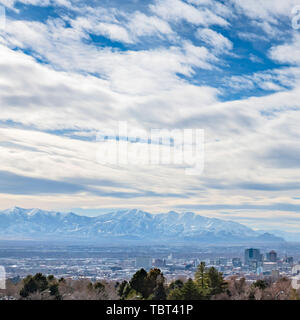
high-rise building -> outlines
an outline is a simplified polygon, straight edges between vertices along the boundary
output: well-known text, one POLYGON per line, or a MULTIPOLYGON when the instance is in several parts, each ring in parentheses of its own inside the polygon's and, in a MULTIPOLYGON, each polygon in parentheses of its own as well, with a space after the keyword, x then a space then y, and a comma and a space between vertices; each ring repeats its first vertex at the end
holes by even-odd
POLYGON ((159 268, 160 267, 165 267, 166 265, 166 260, 164 259, 155 259, 153 263, 154 266, 159 268))
POLYGON ((267 253, 266 257, 267 255, 267 260, 271 262, 276 262, 277 260, 277 253, 273 250, 271 251, 268 253, 267 253))
POLYGON ((294 262, 293 257, 286 257, 284 261, 292 266, 294 262))
POLYGON ((261 262, 263 259, 263 255, 261 254, 259 249, 250 248, 245 250, 245 264, 248 265, 252 264, 253 262, 258 263, 256 262, 261 262))

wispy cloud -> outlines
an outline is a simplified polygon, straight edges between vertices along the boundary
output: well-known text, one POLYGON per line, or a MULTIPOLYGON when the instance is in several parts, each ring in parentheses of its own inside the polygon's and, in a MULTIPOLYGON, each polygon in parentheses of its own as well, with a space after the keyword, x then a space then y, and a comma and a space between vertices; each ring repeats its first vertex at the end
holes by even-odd
POLYGON ((164 210, 171 207, 209 210, 209 215, 216 215, 223 209, 232 213, 239 209, 257 210, 256 215, 264 216, 264 211, 276 210, 279 216, 285 217, 287 212, 299 213, 299 127, 300 89, 299 32, 292 29, 290 12, 296 1, 260 1, 168 0, 147 1, 130 5, 120 1, 95 4, 75 1, 7 1, 0 1, 7 9, 6 29, 0 33, 0 133, 1 207, 15 205, 52 208, 83 207, 87 208, 112 207, 138 207, 154 211, 164 210), (204 174, 199 177, 188 177, 181 166, 140 166, 106 167, 96 162, 96 150, 99 146, 94 138, 99 129, 116 126, 118 120, 126 120, 129 125, 142 129, 161 128, 205 128, 206 144, 206 160, 204 174))

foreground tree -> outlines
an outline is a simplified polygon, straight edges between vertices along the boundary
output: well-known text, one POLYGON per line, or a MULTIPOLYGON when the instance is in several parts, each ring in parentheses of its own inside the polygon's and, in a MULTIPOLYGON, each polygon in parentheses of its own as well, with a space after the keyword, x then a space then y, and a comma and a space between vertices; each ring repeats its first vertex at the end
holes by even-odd
POLYGON ((22 280, 7 280, 7 286, 5 290, 0 290, 0 298, 28 299, 29 300, 53 300, 57 299, 68 300, 106 300, 127 299, 178 300, 201 300, 205 299, 220 300, 299 300, 300 296, 300 290, 296 290, 292 288, 290 279, 282 278, 275 282, 270 279, 259 280, 253 283, 247 282, 244 278, 232 277, 225 282, 222 273, 218 272, 215 268, 205 268, 201 275, 200 279, 207 279, 207 289, 211 294, 204 294, 202 284, 204 282, 190 279, 187 281, 177 280, 166 286, 164 277, 159 269, 152 269, 148 273, 144 270, 139 270, 132 278, 129 282, 125 281, 121 283, 110 281, 109 282, 103 281, 92 282, 87 279, 72 280, 68 278, 64 279, 57 279, 53 276, 46 277, 40 273, 33 276, 28 276, 22 280), (132 284, 136 289, 132 288, 132 284))
POLYGON ((118 290, 118 295, 120 296, 121 300, 123 300, 129 295, 131 288, 129 283, 125 280, 119 285, 118 290))
POLYGON ((201 300, 203 297, 201 293, 201 291, 197 285, 192 279, 188 279, 188 280, 184 285, 181 290, 181 296, 182 300, 201 300))
POLYGON ((222 273, 217 271, 214 267, 211 267, 208 271, 207 275, 208 277, 208 288, 210 296, 212 296, 223 293, 225 290, 227 286, 227 284, 224 280, 223 275, 222 273))
POLYGON ((167 297, 165 288, 163 282, 159 282, 156 287, 155 287, 152 295, 151 296, 151 300, 166 300, 167 297))
POLYGON ((260 288, 258 289, 263 290, 267 288, 268 287, 268 283, 264 280, 257 280, 257 281, 253 283, 253 286, 256 288, 260 288))
POLYGON ((136 291, 136 292, 141 293, 143 298, 146 298, 148 293, 147 284, 147 273, 144 269, 140 269, 135 273, 130 281, 130 287, 136 291))
POLYGON ((198 266, 195 275, 195 280, 200 288, 204 291, 204 290, 208 289, 208 275, 206 271, 206 267, 205 262, 201 262, 198 266))
POLYGON ((23 287, 20 291, 20 296, 24 298, 26 298, 31 294, 37 293, 38 292, 40 293, 44 291, 48 288, 48 283, 47 278, 40 273, 38 273, 34 276, 30 276, 32 275, 27 276, 23 281, 23 287))
POLYGON ((166 298, 166 293, 164 285, 165 279, 160 269, 154 268, 149 271, 148 273, 143 269, 138 270, 133 276, 129 283, 129 288, 127 283, 123 282, 119 288, 119 294, 122 299, 130 298, 133 294, 132 290, 134 290, 138 296, 140 294, 142 299, 146 299, 163 300, 166 298))

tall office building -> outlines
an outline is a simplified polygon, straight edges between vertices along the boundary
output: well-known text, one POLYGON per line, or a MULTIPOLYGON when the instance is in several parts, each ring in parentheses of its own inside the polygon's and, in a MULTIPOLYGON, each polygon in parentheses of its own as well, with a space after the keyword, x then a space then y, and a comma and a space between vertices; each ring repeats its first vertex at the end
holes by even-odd
POLYGON ((277 253, 273 250, 268 253, 267 254, 267 260, 271 262, 276 262, 277 260, 277 253))
POLYGON ((164 259, 155 259, 153 263, 154 266, 159 268, 160 267, 165 267, 166 265, 166 260, 164 259))
POLYGON ((286 257, 284 261, 292 266, 294 262, 293 257, 286 257))
POLYGON ((259 249, 250 248, 245 250, 245 264, 248 265, 252 264, 254 262, 261 262, 263 259, 263 255, 261 254, 259 249))

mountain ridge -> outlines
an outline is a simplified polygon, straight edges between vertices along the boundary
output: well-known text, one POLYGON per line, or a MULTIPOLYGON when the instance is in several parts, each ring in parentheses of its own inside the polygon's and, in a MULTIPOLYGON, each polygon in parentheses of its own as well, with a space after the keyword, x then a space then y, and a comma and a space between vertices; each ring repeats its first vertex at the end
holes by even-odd
POLYGON ((50 239, 54 237, 62 239, 103 240, 112 240, 121 239, 152 242, 159 241, 163 242, 167 241, 194 242, 207 243, 222 242, 226 243, 230 242, 234 243, 249 242, 282 242, 285 240, 267 232, 263 234, 239 223, 215 218, 210 218, 196 214, 193 212, 185 212, 179 213, 174 211, 154 214, 137 209, 122 210, 110 212, 93 217, 81 215, 71 212, 65 213, 54 211, 49 211, 38 209, 25 209, 18 207, 14 207, 10 209, 0 211, 0 237, 10 237, 18 239, 50 239))

